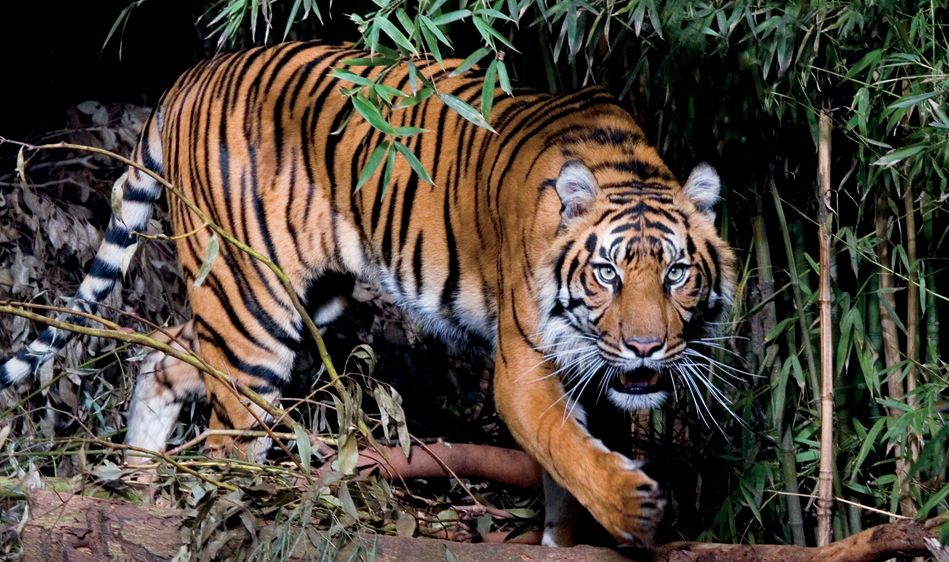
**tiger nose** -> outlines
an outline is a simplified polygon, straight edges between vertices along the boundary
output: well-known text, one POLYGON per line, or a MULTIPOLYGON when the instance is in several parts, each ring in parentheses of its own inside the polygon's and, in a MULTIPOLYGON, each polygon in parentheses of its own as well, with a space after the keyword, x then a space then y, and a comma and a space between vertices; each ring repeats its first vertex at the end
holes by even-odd
POLYGON ((632 350, 639 356, 645 358, 660 350, 663 345, 663 339, 656 337, 652 337, 650 338, 630 338, 625 341, 626 346, 632 350))

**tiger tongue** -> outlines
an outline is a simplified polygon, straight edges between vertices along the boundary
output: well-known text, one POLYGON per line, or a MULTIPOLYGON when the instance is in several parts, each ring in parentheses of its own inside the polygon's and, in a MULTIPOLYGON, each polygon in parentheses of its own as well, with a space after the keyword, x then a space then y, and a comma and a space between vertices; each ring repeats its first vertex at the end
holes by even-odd
POLYGON ((646 369, 639 369, 629 372, 621 372, 619 376, 619 381, 622 386, 627 389, 636 388, 648 388, 657 385, 660 377, 658 372, 646 369))

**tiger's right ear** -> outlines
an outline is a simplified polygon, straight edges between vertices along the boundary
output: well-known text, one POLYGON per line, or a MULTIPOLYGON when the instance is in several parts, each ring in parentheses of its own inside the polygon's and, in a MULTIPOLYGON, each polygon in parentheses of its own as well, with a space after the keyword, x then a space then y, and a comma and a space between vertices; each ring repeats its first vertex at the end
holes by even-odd
POLYGON ((597 197, 600 191, 590 170, 580 161, 572 160, 563 165, 556 183, 556 191, 562 203, 561 214, 562 225, 566 225, 585 215, 597 197))
POLYGON ((721 186, 721 181, 716 169, 703 161, 694 168, 684 186, 684 192, 687 198, 693 202, 699 211, 705 215, 709 220, 714 221, 715 217, 714 207, 720 198, 721 186))

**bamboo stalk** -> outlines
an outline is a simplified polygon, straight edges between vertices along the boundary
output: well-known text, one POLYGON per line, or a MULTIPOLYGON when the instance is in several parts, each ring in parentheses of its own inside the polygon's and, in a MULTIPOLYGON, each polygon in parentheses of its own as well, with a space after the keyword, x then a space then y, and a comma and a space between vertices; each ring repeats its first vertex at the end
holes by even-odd
MULTIPOLYGON (((906 325, 907 332, 906 357, 909 361, 909 365, 906 375, 907 404, 912 408, 916 408, 916 396, 911 394, 917 385, 916 376, 916 365, 919 359, 917 342, 918 332, 919 306, 919 293, 915 213, 913 197, 912 177, 907 176, 904 194, 904 203, 906 227, 906 250, 909 267, 908 275, 906 325)), ((914 463, 918 455, 918 447, 910 446, 914 463)), ((911 437, 910 444, 914 441, 911 437)))
MULTIPOLYGON (((889 311, 896 309, 893 275, 891 268, 891 252, 887 234, 888 220, 887 216, 888 206, 888 194, 882 190, 876 201, 875 226, 878 239, 877 254, 879 287, 880 319, 883 343, 884 360, 887 371, 887 387, 889 398, 895 401, 902 401, 905 394, 900 371, 894 367, 900 360, 900 351, 896 324, 889 311)), ((909 466, 904 457, 903 448, 900 442, 895 442, 892 447, 896 466, 896 476, 900 483, 900 509, 902 514, 915 513, 915 508, 909 495, 907 478, 909 466)), ((902 414, 902 410, 895 407, 888 407, 888 414, 896 421, 902 414)))
MULTIPOLYGON (((939 363, 939 332, 938 309, 936 297, 937 289, 935 269, 931 267, 924 267, 927 293, 925 297, 926 307, 925 313, 926 327, 926 363, 939 363)), ((925 187, 921 191, 921 200, 920 209, 923 226, 923 232, 928 244, 928 254, 930 258, 936 255, 937 243, 934 237, 934 221, 933 217, 938 209, 925 187)))
MULTIPOLYGON (((767 346, 764 358, 759 358, 770 372, 772 391, 772 421, 775 435, 779 448, 778 459, 782 466, 785 496, 788 513, 788 522, 794 544, 801 546, 806 546, 803 517, 795 464, 793 441, 790 425, 784 422, 786 385, 779 386, 781 375, 778 344, 774 342, 767 346)), ((762 300, 767 301, 760 314, 764 332, 769 334, 776 324, 776 308, 773 300, 774 286, 770 248, 763 212, 761 197, 756 195, 757 211, 752 223, 755 237, 756 258, 758 263, 760 295, 762 300)), ((787 241, 788 235, 786 229, 782 232, 787 241)))
MULTIPOLYGON (((906 345, 906 355, 908 366, 905 378, 907 405, 914 410, 917 406, 917 398, 914 392, 917 386, 917 364, 919 360, 918 347, 919 299, 919 265, 917 261, 916 226, 912 174, 908 171, 905 183, 904 196, 904 204, 906 227, 906 252, 909 265, 907 289, 906 314, 907 318, 906 323, 907 334, 906 345)), ((907 451, 909 455, 908 466, 915 464, 919 457, 920 449, 920 440, 908 426, 907 431, 907 451)), ((901 514, 907 516, 915 516, 917 509, 911 496, 907 495, 901 501, 901 514)), ((900 483, 904 485, 909 489, 909 483, 900 483)))
POLYGON ((809 329, 810 323, 805 311, 805 307, 800 285, 800 278, 794 246, 791 241, 790 233, 784 212, 782 203, 775 184, 772 179, 770 187, 783 237, 790 275, 790 280, 794 302, 798 313, 798 322, 802 337, 802 342, 808 367, 808 374, 812 392, 815 399, 819 394, 819 382, 818 373, 812 341, 809 336, 809 329))
POLYGON ((828 112, 821 112, 819 123, 818 170, 819 193, 820 287, 819 303, 820 309, 821 359, 821 448, 818 491, 817 513, 818 519, 818 546, 825 546, 831 543, 831 517, 833 501, 832 487, 834 454, 833 445, 833 394, 834 390, 832 345, 830 263, 831 244, 830 235, 831 218, 830 209, 831 202, 830 189, 831 120, 828 112))

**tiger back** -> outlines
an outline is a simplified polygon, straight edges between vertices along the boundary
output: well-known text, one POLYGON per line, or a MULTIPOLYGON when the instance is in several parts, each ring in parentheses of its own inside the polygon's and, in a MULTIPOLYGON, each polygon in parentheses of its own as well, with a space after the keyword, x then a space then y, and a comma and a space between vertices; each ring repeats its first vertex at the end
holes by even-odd
MULTIPOLYGON (((595 87, 559 97, 517 87, 510 95, 497 90, 490 120, 496 133, 468 122, 433 96, 414 106, 391 110, 390 124, 427 129, 405 142, 431 175, 432 184, 421 181, 404 158, 398 158, 386 185, 381 167, 357 192, 358 175, 384 136, 350 108, 338 89, 351 85, 329 75, 332 69, 366 53, 309 43, 290 43, 214 57, 185 73, 165 95, 146 127, 133 158, 169 180, 214 222, 279 265, 298 295, 323 282, 311 308, 319 328, 326 328, 343 310, 347 285, 325 281, 349 275, 383 286, 424 328, 457 345, 473 334, 496 347, 494 386, 498 411, 520 445, 543 466, 548 476, 546 544, 573 544, 569 504, 578 503, 621 542, 651 544, 665 501, 655 482, 642 472, 640 463, 608 449, 586 426, 590 405, 581 395, 592 390, 609 398, 594 407, 629 411, 657 406, 666 396, 670 376, 696 373, 690 354, 731 302, 735 283, 732 254, 712 226, 720 185, 714 170, 701 164, 683 187, 647 143, 640 128, 605 90, 595 87)), ((301 319, 276 274, 240 249, 223 243, 209 273, 189 294, 195 319, 161 337, 199 351, 206 360, 273 402, 288 382, 301 332, 301 319)), ((262 409, 237 396, 227 384, 155 352, 142 369, 130 418, 127 443, 149 449, 162 449, 182 403, 203 392, 211 400, 211 429, 252 429, 273 422, 262 409)), ((132 248, 160 188, 153 179, 130 169, 121 216, 112 220, 100 253, 78 295, 88 302, 100 301, 120 274, 120 258, 132 248)), ((188 284, 198 277, 212 233, 180 199, 169 200, 178 250, 188 284)), ((484 74, 476 70, 451 76, 460 61, 445 61, 444 67, 420 59, 415 65, 440 91, 474 104, 481 94, 484 74)), ((0 370, 0 384, 17 380, 59 348, 64 334, 46 333, 0 370)), ((261 461, 270 441, 215 435, 207 443, 213 455, 234 450, 261 461)), ((384 71, 383 67, 352 67, 366 77, 407 92, 410 77, 405 66, 384 71)))

